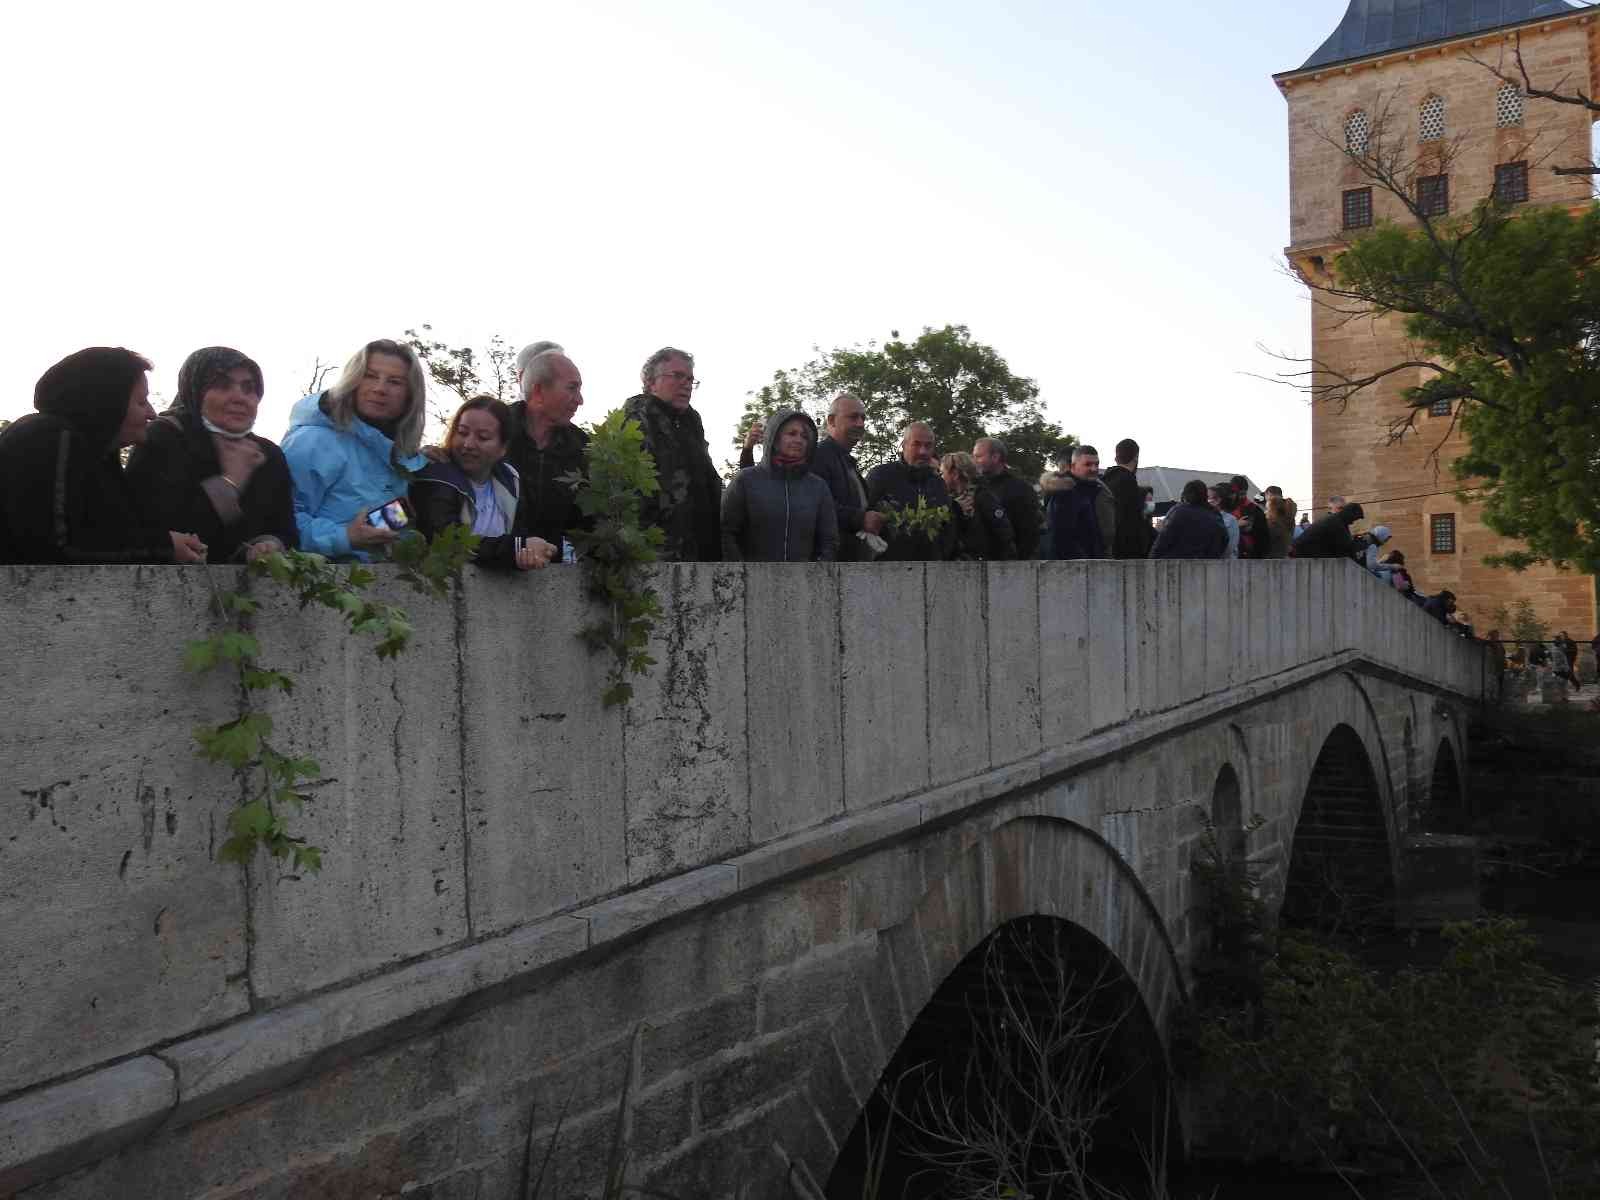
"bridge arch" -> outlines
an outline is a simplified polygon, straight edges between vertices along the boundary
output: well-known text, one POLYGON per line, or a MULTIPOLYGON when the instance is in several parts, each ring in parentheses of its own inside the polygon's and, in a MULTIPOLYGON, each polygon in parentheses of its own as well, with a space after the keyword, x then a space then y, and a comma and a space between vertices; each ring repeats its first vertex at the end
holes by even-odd
POLYGON ((836 1168, 846 1177, 857 1168, 875 1110, 881 1120, 880 1086, 907 1061, 902 1051, 926 1039, 958 996, 967 992, 998 935, 1049 937, 1065 949, 1080 977, 1107 980, 1108 994, 1127 1007, 1130 1036, 1152 1039, 1150 1079, 1166 1079, 1165 1035, 1171 1014, 1186 994, 1177 953, 1160 914, 1131 868, 1103 839, 1079 825, 1052 817, 1021 817, 981 835, 928 887, 907 919, 879 933, 876 965, 862 981, 861 995, 843 1008, 829 1033, 834 1052, 813 1070, 808 1089, 813 1108, 831 1134, 834 1159, 808 1164, 813 1182, 825 1180, 836 1168))
POLYGON ((1280 917, 1286 924, 1333 928, 1387 923, 1392 918, 1396 876, 1393 814, 1365 742, 1351 725, 1340 723, 1323 740, 1305 786, 1295 823, 1280 917))
POLYGON ((1467 794, 1464 788, 1455 749, 1449 736, 1444 736, 1440 741, 1436 751, 1428 788, 1425 812, 1425 827, 1428 831, 1451 833, 1465 833, 1471 825, 1472 816, 1467 794))

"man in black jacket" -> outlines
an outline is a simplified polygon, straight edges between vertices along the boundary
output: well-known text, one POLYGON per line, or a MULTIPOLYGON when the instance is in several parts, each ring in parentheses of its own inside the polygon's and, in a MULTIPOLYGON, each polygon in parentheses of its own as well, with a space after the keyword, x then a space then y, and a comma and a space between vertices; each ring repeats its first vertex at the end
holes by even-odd
POLYGON ((625 402, 625 413, 643 430, 644 446, 656 463, 659 491, 643 505, 643 520, 662 529, 666 538, 660 555, 664 561, 720 561, 722 550, 720 524, 722 480, 711 460, 700 413, 691 405, 697 383, 693 355, 673 347, 664 347, 650 356, 641 369, 641 382, 645 390, 625 402))
POLYGON ((1014 534, 1017 559, 1032 560, 1038 558, 1043 516, 1039 498, 1034 487, 1011 474, 1007 462, 1007 448, 1001 439, 985 437, 975 441, 972 455, 982 475, 983 485, 1003 507, 1014 534))
POLYGON ((932 466, 934 438, 930 425, 914 421, 902 431, 900 458, 874 468, 866 477, 869 507, 880 510, 915 511, 920 501, 929 510, 943 510, 947 516, 931 537, 926 527, 915 531, 904 528, 885 534, 889 545, 882 561, 941 561, 949 558, 954 551, 955 527, 950 511, 951 500, 941 478, 932 466))
POLYGON ((1219 514, 1209 506, 1207 488, 1203 481, 1191 480, 1182 488, 1181 503, 1169 510, 1150 554, 1154 559, 1221 559, 1227 556, 1229 544, 1228 532, 1219 514))
POLYGON ((866 414, 862 400, 847 392, 842 392, 833 398, 825 422, 827 435, 818 442, 810 469, 827 484, 834 501, 839 527, 837 561, 871 561, 873 556, 864 539, 856 535, 863 533, 882 536, 884 514, 870 509, 866 482, 852 453, 865 435, 866 414))
POLYGON ((1118 559, 1143 559, 1150 554, 1153 533, 1150 520, 1145 511, 1145 496, 1137 477, 1140 448, 1134 439, 1123 439, 1114 447, 1115 465, 1102 475, 1101 480, 1115 501, 1116 519, 1111 555, 1118 559))
POLYGON ((1293 544, 1292 552, 1295 558, 1354 558, 1359 549, 1349 527, 1364 518, 1364 511, 1359 503, 1346 503, 1342 508, 1317 520, 1293 544))
POLYGON ((570 472, 581 471, 588 436, 572 422, 583 401, 581 375, 573 362, 557 348, 534 355, 519 372, 519 383, 524 399, 511 405, 512 435, 504 457, 522 477, 519 510, 524 514, 521 527, 560 550, 564 535, 584 522, 577 507, 575 489, 560 480, 570 472))

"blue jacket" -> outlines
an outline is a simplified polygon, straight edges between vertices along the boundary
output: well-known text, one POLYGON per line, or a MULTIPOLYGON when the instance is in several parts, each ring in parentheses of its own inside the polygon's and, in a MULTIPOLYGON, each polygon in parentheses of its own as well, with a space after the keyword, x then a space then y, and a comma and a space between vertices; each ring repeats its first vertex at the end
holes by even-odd
MULTIPOLYGON (((393 442, 378 429, 356 418, 347 430, 338 430, 320 407, 321 395, 308 395, 296 403, 290 417, 290 428, 280 444, 290 469, 295 515, 301 549, 330 557, 371 561, 371 554, 352 548, 345 528, 356 517, 408 493, 410 479, 393 465, 393 442)), ((428 462, 420 454, 401 462, 407 472, 420 471, 428 462)))

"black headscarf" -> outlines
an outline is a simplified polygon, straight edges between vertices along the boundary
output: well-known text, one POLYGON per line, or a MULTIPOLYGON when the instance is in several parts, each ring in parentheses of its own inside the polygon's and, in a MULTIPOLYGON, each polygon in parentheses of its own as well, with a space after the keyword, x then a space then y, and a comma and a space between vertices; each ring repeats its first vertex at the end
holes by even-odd
POLYGON ((90 347, 71 354, 48 369, 35 384, 34 409, 65 421, 97 453, 114 451, 118 432, 126 416, 133 387, 144 372, 152 368, 145 358, 123 347, 90 347))
POLYGON ((213 346, 200 349, 189 355, 180 368, 176 394, 167 412, 174 415, 187 415, 198 425, 201 415, 201 402, 205 393, 218 382, 226 379, 229 372, 239 367, 247 368, 254 378, 258 395, 264 394, 264 379, 259 365, 243 353, 229 347, 213 346))

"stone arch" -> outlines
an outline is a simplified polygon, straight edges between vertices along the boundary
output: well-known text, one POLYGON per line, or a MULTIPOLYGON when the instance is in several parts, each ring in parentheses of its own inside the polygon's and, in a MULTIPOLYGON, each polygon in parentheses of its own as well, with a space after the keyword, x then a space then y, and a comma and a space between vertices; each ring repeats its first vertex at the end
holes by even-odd
POLYGON ((1445 735, 1440 741, 1436 751, 1427 794, 1425 828, 1433 832, 1465 833, 1471 825, 1472 817, 1455 750, 1450 737, 1445 735))
POLYGON ((1166 1029, 1186 990, 1172 940, 1157 909, 1131 869, 1102 838, 1079 825, 1047 817, 1022 817, 977 836, 924 891, 908 918, 877 935, 876 957, 855 973, 856 989, 827 1033, 831 1047, 808 1081, 807 1096, 832 1142, 803 1164, 813 1183, 829 1178, 836 1156, 846 1148, 893 1058, 940 988, 970 954, 1003 927, 1027 918, 1052 917, 1080 932, 1079 947, 1098 947, 1103 961, 1119 964, 1148 1026, 1158 1034, 1164 1070, 1166 1029))
POLYGON ((1332 929, 1392 922, 1396 873, 1392 822, 1382 802, 1383 789, 1364 741, 1349 724, 1337 724, 1322 743, 1308 780, 1295 826, 1280 916, 1287 923, 1332 929))
POLYGON ((1225 763, 1219 772, 1213 789, 1210 816, 1220 851, 1230 862, 1241 860, 1247 855, 1243 790, 1238 774, 1231 763, 1225 763))

